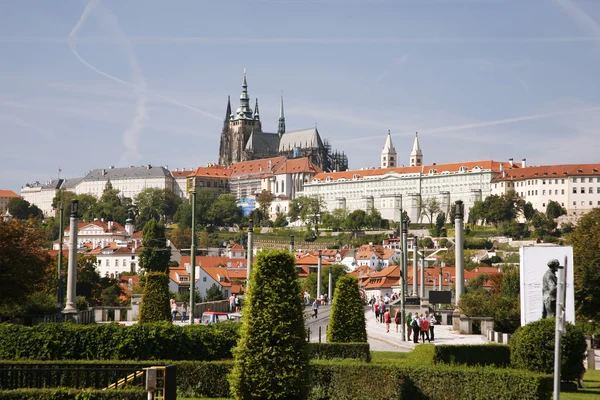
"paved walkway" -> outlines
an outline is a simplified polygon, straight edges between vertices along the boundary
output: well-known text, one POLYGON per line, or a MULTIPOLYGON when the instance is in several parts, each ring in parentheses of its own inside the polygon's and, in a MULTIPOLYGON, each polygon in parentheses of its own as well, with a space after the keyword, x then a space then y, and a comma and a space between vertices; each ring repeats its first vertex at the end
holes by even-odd
MULTIPOLYGON (((371 350, 382 351, 401 351, 408 352, 413 350, 416 345, 413 342, 411 333, 411 341, 403 341, 400 333, 401 327, 398 325, 398 333, 396 333, 396 323, 390 324, 390 333, 386 332, 386 325, 376 321, 374 313, 370 310, 365 312, 368 340, 371 346, 371 350)), ((451 326, 447 325, 436 325, 434 328, 434 334, 435 340, 431 344, 483 344, 488 343, 487 338, 481 335, 466 335, 453 331, 451 326)))

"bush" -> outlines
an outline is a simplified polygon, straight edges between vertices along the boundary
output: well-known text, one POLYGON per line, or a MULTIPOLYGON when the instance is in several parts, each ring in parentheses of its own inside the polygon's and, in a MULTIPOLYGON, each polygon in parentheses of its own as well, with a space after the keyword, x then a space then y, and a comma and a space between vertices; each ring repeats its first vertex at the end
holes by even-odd
MULTIPOLYGON (((513 335, 509 343, 511 358, 511 363, 514 368, 520 368, 542 373, 549 374, 554 371, 555 318, 545 318, 528 324, 518 329, 513 335)), ((562 364, 561 369, 561 380, 566 381, 577 380, 584 370, 583 362, 586 345, 584 334, 580 329, 567 322, 566 330, 567 335, 561 339, 562 364)))
POLYGON ((234 351, 235 363, 229 378, 233 397, 237 399, 305 399, 308 388, 308 353, 304 322, 304 306, 296 270, 294 257, 290 252, 279 250, 261 251, 256 258, 255 267, 251 274, 240 338, 234 351))
POLYGON ((424 344, 416 347, 410 354, 409 359, 414 365, 422 365, 443 364, 473 366, 487 366, 506 367, 510 365, 510 350, 508 346, 499 344, 469 345, 438 345, 424 344))
POLYGON ((464 243, 464 248, 467 249, 491 249, 493 246, 491 242, 487 239, 465 238, 464 243))
POLYGON ((0 359, 8 360, 21 359, 48 360, 153 360, 159 359, 208 361, 232 358, 232 350, 238 337, 239 323, 222 323, 209 326, 203 325, 194 325, 176 326, 168 322, 140 324, 127 327, 116 324, 79 325, 71 324, 41 324, 31 327, 4 324, 0 324, 0 359))
POLYGON ((0 400, 90 400, 143 400, 147 399, 147 394, 143 389, 129 390, 82 390, 59 388, 61 389, 23 389, 4 391, 0 391, 0 400))
POLYGON ((370 345, 367 343, 309 343, 308 350, 309 348, 309 358, 312 360, 337 359, 354 359, 366 362, 370 362, 370 345))
POLYGON ((169 278, 165 273, 159 272, 151 272, 146 275, 146 279, 139 320, 140 323, 164 321, 170 321, 171 317, 169 305, 169 278))
POLYGON ((334 294, 334 299, 327 331, 327 342, 332 343, 350 343, 367 342, 366 325, 364 307, 360 294, 358 283, 358 279, 350 275, 344 275, 338 279, 334 294))

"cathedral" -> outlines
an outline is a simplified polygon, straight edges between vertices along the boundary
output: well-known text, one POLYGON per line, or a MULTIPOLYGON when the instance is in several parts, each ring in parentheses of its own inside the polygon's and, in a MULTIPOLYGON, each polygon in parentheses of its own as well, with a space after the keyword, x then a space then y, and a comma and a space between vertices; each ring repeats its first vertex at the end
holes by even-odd
POLYGON ((235 113, 232 112, 230 98, 228 98, 225 118, 220 140, 219 165, 229 166, 237 162, 281 156, 287 157, 288 159, 306 157, 324 171, 343 171, 348 169, 348 161, 345 153, 333 152, 327 141, 323 141, 316 127, 307 129, 286 132, 283 102, 283 96, 281 99, 277 133, 263 132, 257 98, 253 111, 250 102, 247 87, 246 73, 244 72, 240 104, 235 113))

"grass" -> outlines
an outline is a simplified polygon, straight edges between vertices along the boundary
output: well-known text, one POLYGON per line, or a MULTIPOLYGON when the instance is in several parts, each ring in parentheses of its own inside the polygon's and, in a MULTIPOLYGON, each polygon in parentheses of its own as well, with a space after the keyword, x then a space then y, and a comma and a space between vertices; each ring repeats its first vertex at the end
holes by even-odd
POLYGON ((405 363, 408 359, 410 353, 406 352, 397 352, 375 351, 371 351, 371 359, 372 357, 371 363, 374 364, 381 365, 400 364, 405 363))
POLYGON ((592 370, 585 373, 584 378, 584 388, 580 389, 576 392, 561 392, 561 399, 568 400, 585 400, 600 399, 600 370, 592 370))

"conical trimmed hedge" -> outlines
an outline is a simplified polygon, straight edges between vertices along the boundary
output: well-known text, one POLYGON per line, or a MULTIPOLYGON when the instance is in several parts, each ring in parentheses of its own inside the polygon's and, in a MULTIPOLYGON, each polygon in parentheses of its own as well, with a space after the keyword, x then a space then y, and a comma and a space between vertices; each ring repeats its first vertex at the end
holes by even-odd
POLYGON ((350 275, 346 275, 339 278, 337 282, 333 298, 333 304, 327 332, 327 342, 338 343, 367 342, 365 312, 358 285, 358 279, 350 275))
POLYGON ((143 294, 139 320, 140 323, 166 321, 171 321, 171 317, 169 305, 169 278, 165 273, 159 272, 151 272, 146 275, 146 281, 143 294))

